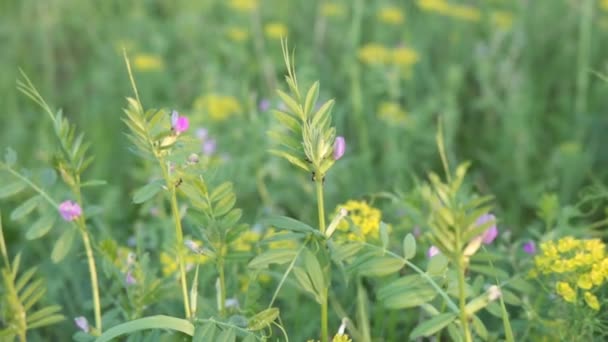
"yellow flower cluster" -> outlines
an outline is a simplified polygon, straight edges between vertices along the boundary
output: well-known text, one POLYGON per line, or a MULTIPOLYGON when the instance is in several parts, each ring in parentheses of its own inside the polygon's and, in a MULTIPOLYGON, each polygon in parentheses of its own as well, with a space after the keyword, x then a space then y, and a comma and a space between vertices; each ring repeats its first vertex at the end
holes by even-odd
POLYGON ((508 30, 512 27, 513 23, 513 15, 511 12, 505 11, 494 11, 490 13, 490 22, 496 27, 501 30, 508 30))
POLYGON ((382 22, 387 24, 396 25, 403 23, 404 19, 404 15, 402 11, 397 7, 391 6, 387 6, 389 7, 384 7, 379 10, 377 14, 378 19, 382 22))
POLYGON ((257 8, 258 4, 258 0, 231 0, 228 2, 228 6, 232 9, 236 11, 243 12, 251 12, 255 10, 257 8))
POLYGON ((364 241, 368 239, 375 239, 379 238, 379 231, 382 214, 380 210, 371 206, 367 202, 361 201, 350 200, 345 203, 337 206, 336 211, 336 215, 342 207, 348 211, 348 216, 353 223, 357 227, 359 231, 351 230, 347 220, 342 220, 338 225, 337 230, 344 233, 347 240, 356 241, 364 241))
POLYGON ((202 112, 206 115, 213 121, 220 122, 242 112, 242 107, 236 98, 232 96, 216 94, 212 93, 207 95, 198 97, 195 101, 193 105, 194 110, 202 112))
POLYGON ((389 124, 394 125, 404 125, 407 123, 408 119, 406 111, 402 108, 400 104, 396 102, 381 102, 378 108, 377 113, 378 118, 384 121, 389 124))
POLYGON ((608 11, 608 0, 601 0, 600 5, 600 6, 603 10, 608 11))
POLYGON ((158 71, 164 69, 164 64, 163 60, 160 56, 149 54, 140 53, 134 56, 133 63, 134 69, 140 71, 158 71))
MULTIPOLYGON (((172 275, 178 271, 179 267, 177 256, 173 253, 163 252, 162 251, 160 255, 160 261, 162 268, 162 273, 165 277, 172 275)), ((209 261, 209 257, 205 255, 195 253, 183 247, 184 258, 184 262, 187 270, 191 270, 195 265, 199 264, 203 264, 209 261)), ((202 246, 202 242, 197 240, 192 241, 198 246, 202 246)))
POLYGON ((471 6, 456 4, 452 4, 444 0, 418 0, 417 3, 418 7, 425 11, 434 12, 446 16, 462 20, 475 22, 481 20, 481 12, 476 8, 471 6))
POLYGON ((260 233, 254 230, 249 230, 240 234, 231 244, 232 249, 236 251, 245 252, 251 252, 255 244, 259 241, 261 237, 260 233))
POLYGON ((338 17, 343 16, 346 11, 344 6, 341 4, 330 2, 326 2, 321 4, 320 8, 320 12, 322 16, 329 17, 338 17))
POLYGON ((278 40, 287 36, 288 32, 288 29, 286 25, 280 22, 270 22, 265 25, 264 28, 265 35, 270 39, 273 39, 278 40))
MULTIPOLYGON (((337 333, 332 339, 332 342, 352 342, 352 339, 346 334, 337 333)), ((318 340, 309 339, 307 342, 318 342, 318 340)))
POLYGON ((399 47, 392 49, 390 49, 380 44, 374 43, 370 43, 361 47, 358 52, 359 59, 366 64, 392 64, 401 67, 408 68, 418 62, 419 56, 415 50, 407 47, 399 47))
POLYGON ((231 40, 235 42, 241 42, 246 40, 249 36, 249 34, 247 30, 241 27, 239 27, 233 26, 235 27, 230 27, 226 30, 226 34, 230 40, 231 40))
POLYGON ((606 254, 606 246, 600 239, 581 240, 568 236, 556 241, 547 241, 540 245, 541 253, 535 257, 535 269, 532 273, 533 277, 539 274, 556 276, 559 280, 556 284, 556 291, 566 302, 575 303, 577 298, 577 289, 584 291, 584 299, 588 306, 595 310, 599 310, 600 305, 598 299, 591 291, 598 288, 608 281, 608 258, 606 254))

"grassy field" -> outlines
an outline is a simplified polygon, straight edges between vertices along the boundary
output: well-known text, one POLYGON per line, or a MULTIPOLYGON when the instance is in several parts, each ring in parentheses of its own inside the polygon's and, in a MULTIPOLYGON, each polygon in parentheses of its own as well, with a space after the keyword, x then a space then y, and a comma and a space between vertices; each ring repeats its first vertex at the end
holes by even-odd
POLYGON ((602 340, 607 333, 608 255, 602 241, 608 221, 608 135, 608 1, 440 0, 393 1, 335 0, 294 1, 278 0, 140 0, 134 1, 12 0, 0 2, 0 106, 3 110, 0 132, 0 203, 3 264, 1 292, 0 340, 92 341, 122 327, 129 341, 158 340, 242 341, 332 341, 399 341, 434 335, 439 340, 535 341, 602 340))

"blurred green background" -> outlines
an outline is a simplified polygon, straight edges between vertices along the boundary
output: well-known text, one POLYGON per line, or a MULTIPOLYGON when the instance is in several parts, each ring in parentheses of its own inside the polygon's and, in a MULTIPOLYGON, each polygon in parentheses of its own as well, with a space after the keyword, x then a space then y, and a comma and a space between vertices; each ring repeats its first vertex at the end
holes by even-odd
MULTIPOLYGON (((21 165, 35 169, 48 164, 53 140, 50 124, 40 109, 15 88, 20 68, 30 77, 52 108, 59 108, 86 133, 96 159, 86 177, 107 180, 109 185, 89 191, 88 198, 104 209, 102 216, 106 232, 125 239, 132 234, 132 220, 138 208, 131 204, 131 192, 143 184, 141 165, 129 150, 122 118, 127 96, 133 96, 123 57, 124 48, 131 61, 144 107, 175 109, 191 118, 192 134, 203 127, 218 144, 211 156, 219 169, 219 177, 235 181, 239 207, 244 208, 250 223, 264 210, 277 208, 295 217, 312 217, 315 206, 302 208, 302 202, 313 200, 309 177, 293 170, 287 163, 269 155, 266 132, 272 120, 269 109, 281 106, 274 89, 284 87, 280 37, 287 36, 290 47, 295 48, 296 66, 300 80, 306 87, 317 79, 321 81, 321 100, 335 98, 334 116, 338 134, 347 137, 347 154, 327 177, 327 208, 350 199, 386 191, 407 191, 430 170, 441 170, 435 140, 438 118, 443 120, 449 157, 454 161, 472 160, 472 181, 481 193, 494 194, 501 225, 521 235, 534 217, 538 201, 545 192, 557 192, 561 203, 573 203, 585 185, 605 183, 608 158, 608 83, 601 79, 608 71, 608 1, 519 1, 515 0, 453 1, 428 0, 410 1, 161 0, 151 1, 4 0, 0 2, 0 103, 1 110, 0 147, 11 147, 18 151, 21 165)), ((5 222, 10 250, 25 246, 17 222, 5 222)), ((3 213, 15 207, 11 200, 0 203, 3 213)), ((43 245, 28 244, 42 255, 43 245)))

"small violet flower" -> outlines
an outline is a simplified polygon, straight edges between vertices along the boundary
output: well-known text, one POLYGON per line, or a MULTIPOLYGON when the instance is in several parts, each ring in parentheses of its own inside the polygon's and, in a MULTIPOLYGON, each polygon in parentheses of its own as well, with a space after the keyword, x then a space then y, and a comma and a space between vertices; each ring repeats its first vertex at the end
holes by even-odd
POLYGON ((259 104, 259 109, 261 112, 265 112, 269 110, 270 108, 270 101, 266 99, 262 99, 259 104))
POLYGON ((200 140, 204 140, 207 138, 208 134, 208 130, 205 128, 198 128, 196 132, 196 137, 200 140))
POLYGON ((189 127, 189 122, 188 118, 184 116, 180 116, 178 112, 174 110, 171 114, 171 125, 177 134, 180 134, 186 131, 189 127))
POLYGON ((533 240, 529 240, 529 241, 523 244, 523 251, 528 254, 532 255, 536 254, 536 245, 534 241, 533 240))
POLYGON ((69 221, 73 221, 75 220, 82 215, 82 210, 78 203, 70 201, 71 200, 66 200, 59 205, 59 211, 64 220, 69 221))
POLYGON ((125 275, 125 283, 128 287, 130 285, 134 285, 136 284, 136 280, 132 274, 132 272, 131 271, 127 271, 127 272, 125 275))
POLYGON ((496 220, 495 216, 491 214, 484 214, 477 219, 476 224, 478 226, 485 224, 489 222, 494 222, 494 224, 487 229, 482 235, 482 242, 487 245, 492 243, 498 235, 498 230, 496 224, 495 225, 496 220))
POLYGON ((339 159, 344 155, 346 146, 345 140, 343 136, 337 136, 334 143, 334 147, 333 156, 334 160, 338 160, 339 159))
POLYGON ((77 327, 82 331, 87 333, 91 330, 90 329, 87 319, 83 316, 80 316, 73 319, 77 327))
POLYGON ((208 140, 204 142, 202 147, 203 153, 204 155, 209 156, 210 156, 215 153, 217 145, 216 140, 214 139, 208 139, 208 140))
POLYGON ((439 249, 435 246, 434 245, 430 247, 427 252, 427 257, 430 258, 431 258, 436 255, 441 253, 440 252, 439 249))

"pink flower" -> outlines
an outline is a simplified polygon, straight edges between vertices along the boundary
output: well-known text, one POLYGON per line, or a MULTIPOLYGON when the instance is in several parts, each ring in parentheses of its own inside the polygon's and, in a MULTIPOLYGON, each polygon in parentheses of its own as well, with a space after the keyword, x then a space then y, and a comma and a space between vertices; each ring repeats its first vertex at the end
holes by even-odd
POLYGON ((339 159, 344 155, 346 146, 344 137, 342 136, 337 136, 334 143, 334 147, 333 156, 334 160, 338 160, 339 159))
POLYGON ((533 240, 529 240, 529 241, 523 244, 523 251, 526 253, 531 255, 536 254, 536 245, 534 241, 533 240))
POLYGON ((76 219, 82 215, 82 210, 78 203, 73 202, 69 200, 66 200, 59 205, 59 211, 64 220, 68 221, 72 221, 76 219))
POLYGON ((127 286, 136 284, 136 280, 132 274, 131 270, 130 272, 129 270, 125 275, 125 282, 127 286))
POLYGON ((90 329, 89 326, 87 319, 83 316, 80 316, 73 319, 77 327, 81 330, 87 333, 88 333, 90 329))
POLYGON ((172 127, 178 135, 186 131, 189 127, 189 122, 188 118, 184 116, 180 116, 178 112, 174 110, 171 114, 171 121, 172 127))
POLYGON ((481 216, 476 220, 476 226, 480 226, 485 224, 489 222, 494 222, 482 235, 482 242, 487 245, 492 243, 498 235, 498 230, 496 224, 495 225, 496 220, 495 216, 491 214, 485 214, 481 216))
POLYGON ((427 257, 431 258, 436 255, 440 253, 439 249, 435 246, 434 245, 430 247, 427 252, 427 257))

